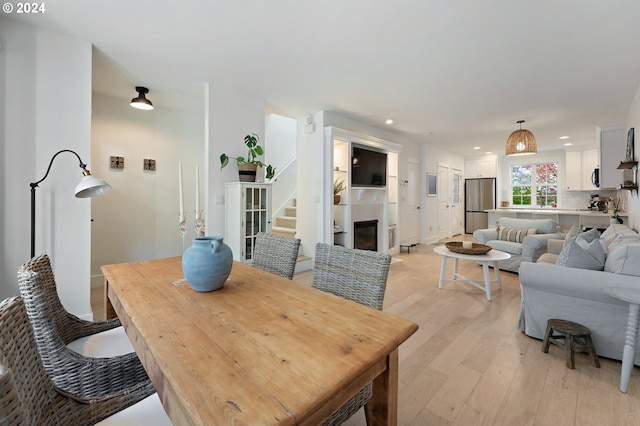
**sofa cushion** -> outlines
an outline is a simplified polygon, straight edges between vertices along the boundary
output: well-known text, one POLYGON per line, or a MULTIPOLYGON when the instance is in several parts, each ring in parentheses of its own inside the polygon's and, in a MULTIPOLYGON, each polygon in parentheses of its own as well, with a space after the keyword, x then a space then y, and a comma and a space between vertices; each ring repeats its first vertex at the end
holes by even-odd
POLYGON ((604 271, 609 272, 627 275, 640 276, 640 243, 634 244, 620 244, 610 249, 605 262, 604 271))
POLYGON ((620 236, 624 235, 629 236, 639 236, 634 230, 630 228, 626 225, 620 224, 611 224, 602 234, 600 238, 602 238, 608 248, 613 241, 620 236))
POLYGON ((533 228, 537 228, 539 233, 544 234, 553 233, 557 231, 557 225, 555 221, 551 219, 527 219, 517 218, 501 217, 499 220, 499 224, 508 228, 518 230, 527 230, 533 228))
POLYGON ((606 256, 604 242, 599 239, 589 241, 579 235, 568 247, 566 262, 563 266, 575 268, 594 270, 603 270, 606 256))
POLYGON ((499 240, 492 240, 487 242, 487 244, 494 249, 506 252, 512 255, 521 255, 522 251, 522 244, 514 242, 499 240))
POLYGON ((618 235, 608 246, 609 251, 613 250, 615 247, 623 245, 636 244, 640 243, 640 235, 634 232, 630 234, 626 233, 618 235))
POLYGON ((499 240, 515 242, 522 243, 524 239, 527 235, 533 235, 537 233, 537 228, 525 229, 518 229, 518 230, 505 227, 506 226, 499 225, 498 230, 498 238, 499 240))
POLYGON ((582 238, 588 243, 598 239, 600 235, 599 231, 595 228, 584 232, 575 232, 580 229, 577 225, 573 225, 569 232, 567 233, 562 251, 559 253, 556 265, 562 266, 566 266, 568 255, 569 257, 569 251, 572 242, 574 242, 578 238, 582 238))

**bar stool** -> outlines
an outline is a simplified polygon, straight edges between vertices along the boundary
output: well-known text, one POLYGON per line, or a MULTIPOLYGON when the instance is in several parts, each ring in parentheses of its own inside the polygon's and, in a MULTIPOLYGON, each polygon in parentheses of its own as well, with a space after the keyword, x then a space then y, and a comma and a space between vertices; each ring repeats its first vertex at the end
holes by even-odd
POLYGON ((545 353, 548 353, 550 344, 556 345, 565 350, 567 355, 567 367, 571 369, 575 369, 574 351, 588 353, 591 359, 591 364, 596 367, 600 368, 599 360, 591 337, 589 328, 571 321, 558 319, 548 319, 547 326, 541 350, 545 353))

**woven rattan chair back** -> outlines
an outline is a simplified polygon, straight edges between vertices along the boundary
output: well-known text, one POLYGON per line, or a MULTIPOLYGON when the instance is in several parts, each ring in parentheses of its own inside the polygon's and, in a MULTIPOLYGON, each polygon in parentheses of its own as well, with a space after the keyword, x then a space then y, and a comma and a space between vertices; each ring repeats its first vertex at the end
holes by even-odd
POLYGON ((254 254, 253 259, 253 266, 260 269, 283 277, 291 280, 293 276, 298 255, 300 243, 300 239, 273 234, 260 232, 256 237, 254 254))
POLYGON ((13 297, 0 302, 0 380, 0 425, 36 425, 40 426, 77 425, 92 425, 134 404, 154 392, 153 386, 149 383, 137 385, 128 389, 112 393, 107 396, 88 399, 80 396, 68 394, 55 386, 45 370, 41 361, 26 308, 21 297, 13 297))
POLYGON ((55 278, 48 255, 44 254, 34 257, 19 269, 36 273, 35 280, 28 279, 32 276, 25 276, 25 279, 19 279, 20 291, 32 321, 49 323, 52 321, 57 334, 65 345, 79 338, 122 325, 118 320, 110 322, 108 326, 95 326, 106 322, 94 323, 82 320, 66 311, 58 296, 55 278))
MULTIPOLYGON (((313 279, 313 287, 376 309, 382 310, 391 257, 386 254, 370 251, 350 249, 338 246, 320 243, 316 244, 313 279)), ((362 407, 367 404, 372 395, 372 385, 368 384, 322 424, 325 426, 341 425, 362 407)), ((367 424, 370 424, 368 412, 365 408, 367 424)))
POLYGON ((0 425, 17 425, 26 424, 26 417, 22 406, 21 406, 16 387, 13 378, 12 372, 0 364, 0 425))
POLYGON ((89 397, 102 396, 125 389, 140 383, 151 383, 140 361, 135 353, 107 358, 88 358, 72 351, 66 347, 66 343, 75 339, 100 332, 118 326, 120 322, 104 321, 84 321, 69 313, 63 308, 57 294, 56 286, 48 256, 42 255, 32 259, 18 269, 18 283, 33 331, 41 360, 56 386, 74 394, 89 397))
POLYGON ((391 257, 386 254, 365 250, 357 250, 321 243, 316 244, 313 279, 313 287, 342 297, 376 309, 382 310, 391 257))

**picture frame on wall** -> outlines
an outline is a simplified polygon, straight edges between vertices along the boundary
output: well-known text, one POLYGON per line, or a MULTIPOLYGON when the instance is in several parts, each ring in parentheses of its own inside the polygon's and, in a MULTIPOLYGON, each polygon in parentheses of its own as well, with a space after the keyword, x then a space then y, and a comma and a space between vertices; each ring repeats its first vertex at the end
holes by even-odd
POLYGON ((437 175, 434 173, 427 173, 427 196, 437 196, 437 175))
POLYGON ((634 128, 630 128, 628 132, 625 158, 624 162, 633 162, 634 160, 634 128))

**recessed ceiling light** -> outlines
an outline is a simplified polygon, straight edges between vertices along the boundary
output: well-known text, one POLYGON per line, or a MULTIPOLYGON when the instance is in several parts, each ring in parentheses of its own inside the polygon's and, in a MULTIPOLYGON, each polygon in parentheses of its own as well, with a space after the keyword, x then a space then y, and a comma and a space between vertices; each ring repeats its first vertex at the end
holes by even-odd
POLYGON ((476 146, 472 148, 475 150, 478 150, 482 148, 478 146, 476 146))
POLYGON ((384 122, 388 125, 392 125, 394 122, 394 120, 392 119, 388 119, 384 122))
POLYGON ((492 154, 492 152, 490 151, 488 151, 484 154, 492 154))
POLYGON ((568 139, 571 137, 567 136, 562 136, 558 138, 561 140, 568 139))
POLYGON ((569 146, 574 145, 570 142, 566 142, 568 143, 564 143, 563 146, 569 146))

